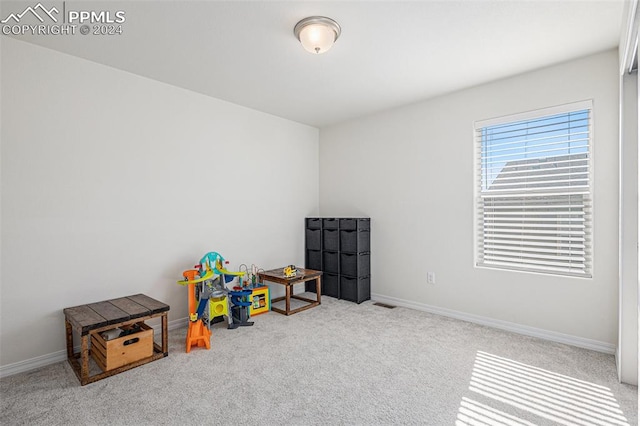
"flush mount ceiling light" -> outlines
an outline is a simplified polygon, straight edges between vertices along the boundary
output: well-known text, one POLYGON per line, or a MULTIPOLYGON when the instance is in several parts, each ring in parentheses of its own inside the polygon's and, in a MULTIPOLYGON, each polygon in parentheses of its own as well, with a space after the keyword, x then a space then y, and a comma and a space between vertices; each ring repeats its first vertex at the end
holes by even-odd
POLYGON ((294 33, 296 37, 301 43, 305 50, 311 53, 320 54, 329 50, 340 35, 342 29, 337 22, 329 18, 320 16, 311 16, 303 19, 296 24, 294 28, 294 33))

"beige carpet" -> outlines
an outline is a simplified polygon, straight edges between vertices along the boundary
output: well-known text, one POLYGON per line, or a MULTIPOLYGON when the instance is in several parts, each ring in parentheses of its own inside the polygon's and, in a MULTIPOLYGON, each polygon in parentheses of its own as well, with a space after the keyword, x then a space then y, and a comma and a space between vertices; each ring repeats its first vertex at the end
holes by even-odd
POLYGON ((227 331, 223 324, 215 324, 211 350, 195 349, 189 354, 184 353, 185 328, 170 332, 170 356, 82 388, 66 362, 0 380, 0 422, 4 425, 201 425, 350 424, 373 425, 408 424, 433 425, 637 425, 637 387, 618 384, 613 356, 531 338, 404 308, 386 309, 367 302, 360 305, 325 297, 321 306, 288 317, 272 312, 254 317, 255 325, 227 331))

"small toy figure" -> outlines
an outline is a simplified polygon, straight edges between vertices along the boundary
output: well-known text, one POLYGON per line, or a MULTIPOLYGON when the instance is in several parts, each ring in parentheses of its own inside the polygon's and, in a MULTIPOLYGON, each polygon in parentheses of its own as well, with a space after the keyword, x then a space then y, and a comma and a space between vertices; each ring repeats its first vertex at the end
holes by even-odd
POLYGON ((295 265, 289 265, 283 269, 283 273, 286 278, 296 277, 295 276, 297 275, 297 269, 295 265))

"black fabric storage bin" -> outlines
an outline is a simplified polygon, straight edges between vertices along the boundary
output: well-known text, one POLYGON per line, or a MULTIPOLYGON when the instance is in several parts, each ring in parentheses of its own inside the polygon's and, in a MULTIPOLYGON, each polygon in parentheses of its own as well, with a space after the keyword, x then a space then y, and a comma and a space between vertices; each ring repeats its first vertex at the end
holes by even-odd
POLYGON ((318 250, 307 250, 306 264, 306 268, 316 270, 322 271, 322 252, 318 250))
POLYGON ((332 218, 324 218, 322 224, 324 229, 338 229, 339 225, 339 223, 338 219, 332 218))
POLYGON ((321 229, 322 225, 322 219, 318 218, 306 218, 306 228, 309 229, 321 229))
POLYGON ((370 299, 370 277, 354 278, 341 276, 340 281, 340 297, 343 299, 358 303, 365 301, 370 299))
POLYGON ((350 231, 340 230, 340 249, 342 252, 357 253, 370 252, 370 242, 369 231, 350 231))
POLYGON ((322 277, 322 294, 328 296, 336 298, 340 297, 339 281, 337 275, 325 273, 322 277))
POLYGON ((329 230, 325 229, 323 232, 323 246, 324 250, 328 250, 339 251, 339 230, 329 230))
POLYGON ((339 254, 336 252, 323 252, 323 272, 334 273, 336 274, 339 273, 339 254))
POLYGON ((339 226, 341 230, 356 230, 357 228, 357 219, 347 218, 343 218, 339 219, 339 226))
POLYGON ((307 249, 314 250, 321 250, 321 230, 316 230, 306 229, 306 245, 307 249))
POLYGON ((339 221, 339 226, 341 230, 370 230, 370 218, 340 218, 339 221))
POLYGON ((368 276, 370 273, 370 254, 358 254, 340 253, 340 268, 341 274, 353 277, 359 277, 368 276))

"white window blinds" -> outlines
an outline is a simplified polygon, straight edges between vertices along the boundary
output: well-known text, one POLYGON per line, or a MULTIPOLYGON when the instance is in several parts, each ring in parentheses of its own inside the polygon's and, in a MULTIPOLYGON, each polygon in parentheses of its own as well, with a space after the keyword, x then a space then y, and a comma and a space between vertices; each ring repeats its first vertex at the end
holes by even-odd
POLYGON ((476 264, 480 266, 586 277, 591 277, 592 257, 591 134, 591 119, 592 103, 588 101, 475 123, 477 194, 476 229, 477 233, 476 264))

